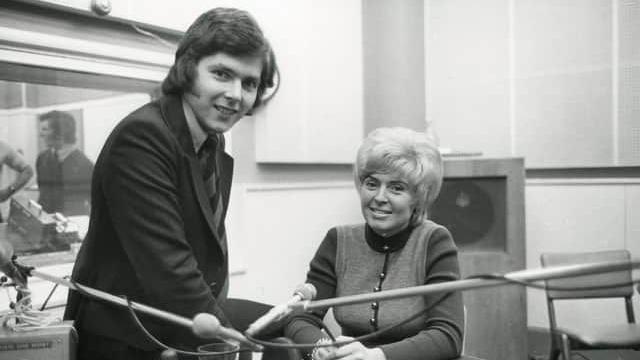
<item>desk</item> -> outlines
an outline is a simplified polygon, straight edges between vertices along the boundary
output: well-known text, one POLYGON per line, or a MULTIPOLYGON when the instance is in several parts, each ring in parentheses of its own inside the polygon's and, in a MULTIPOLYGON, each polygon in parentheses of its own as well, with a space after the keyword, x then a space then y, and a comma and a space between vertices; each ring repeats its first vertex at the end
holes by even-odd
POLYGON ((35 254, 24 254, 25 250, 28 249, 28 244, 25 244, 25 238, 18 233, 10 229, 7 223, 0 223, 0 242, 8 242, 13 248, 19 262, 24 265, 40 267, 74 262, 76 255, 74 247, 70 250, 42 252, 35 254))
POLYGON ((31 331, 21 332, 14 332, 4 327, 0 327, 0 359, 21 359, 44 360, 65 360, 75 358, 75 351, 78 339, 75 329, 73 329, 72 322, 66 321, 61 324, 31 331))

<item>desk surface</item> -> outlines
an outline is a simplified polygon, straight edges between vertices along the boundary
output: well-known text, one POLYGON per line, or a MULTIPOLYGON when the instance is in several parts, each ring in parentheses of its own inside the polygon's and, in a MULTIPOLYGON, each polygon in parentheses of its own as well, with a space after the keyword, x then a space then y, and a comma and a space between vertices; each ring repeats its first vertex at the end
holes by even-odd
POLYGON ((24 265, 39 267, 74 262, 76 255, 74 248, 72 246, 72 250, 46 252, 35 254, 25 254, 20 251, 25 247, 19 243, 25 240, 22 236, 10 230, 7 223, 0 223, 0 241, 9 242, 13 248, 18 258, 18 261, 24 265))

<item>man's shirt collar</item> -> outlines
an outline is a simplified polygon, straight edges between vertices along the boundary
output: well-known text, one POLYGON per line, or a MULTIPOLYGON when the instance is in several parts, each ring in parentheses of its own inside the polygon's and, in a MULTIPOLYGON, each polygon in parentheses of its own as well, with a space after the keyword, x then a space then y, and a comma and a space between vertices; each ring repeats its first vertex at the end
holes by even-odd
POLYGON ((208 134, 203 130, 196 117, 190 105, 182 98, 182 105, 186 120, 189 131, 192 138, 195 153, 197 154, 199 149, 207 138, 208 134))

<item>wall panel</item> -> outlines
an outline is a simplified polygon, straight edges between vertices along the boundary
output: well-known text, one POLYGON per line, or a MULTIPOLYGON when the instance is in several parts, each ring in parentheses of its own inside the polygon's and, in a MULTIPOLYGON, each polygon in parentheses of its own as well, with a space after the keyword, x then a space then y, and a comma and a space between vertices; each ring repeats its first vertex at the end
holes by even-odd
POLYGON ((232 201, 231 217, 228 222, 231 262, 240 262, 245 269, 240 269, 232 263, 232 268, 240 271, 231 278, 230 296, 245 298, 273 303, 279 303, 289 298, 296 285, 304 282, 309 263, 327 231, 333 226, 363 222, 357 194, 353 183, 319 183, 313 184, 293 183, 276 185, 252 184, 238 186, 237 195, 232 201))
POLYGON ((509 9, 507 0, 470 1, 462 0, 432 0, 425 3, 426 103, 426 115, 429 122, 433 123, 439 135, 441 146, 461 151, 481 151, 486 155, 495 157, 512 155, 511 143, 509 76, 510 69, 509 46, 509 9))
MULTIPOLYGON (((526 188, 527 255, 527 268, 540 268, 539 256, 543 252, 567 252, 596 251, 623 248, 627 247, 627 232, 633 231, 626 225, 631 213, 637 213, 640 208, 640 203, 632 209, 626 205, 626 182, 616 180, 602 180, 596 181, 576 179, 572 180, 528 180, 526 188)), ((572 302, 558 304, 557 311, 564 315, 558 319, 560 324, 579 326, 587 326, 620 321, 624 321, 624 308, 621 303, 614 306, 609 300, 577 304, 572 302), (586 313, 594 316, 585 317, 586 313)), ((527 289, 528 319, 528 326, 548 327, 548 316, 544 291, 527 289)))

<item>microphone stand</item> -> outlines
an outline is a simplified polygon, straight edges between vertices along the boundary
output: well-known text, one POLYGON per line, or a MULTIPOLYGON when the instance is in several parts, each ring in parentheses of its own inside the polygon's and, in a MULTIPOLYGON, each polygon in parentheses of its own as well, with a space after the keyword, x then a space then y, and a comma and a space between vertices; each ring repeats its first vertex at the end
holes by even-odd
POLYGON ((308 311, 346 305, 417 296, 422 296, 435 293, 458 291, 464 291, 479 288, 512 284, 520 282, 529 282, 613 272, 640 268, 640 260, 603 262, 558 266, 548 268, 524 270, 504 274, 502 279, 466 279, 419 286, 388 290, 377 292, 346 296, 314 301, 302 301, 290 305, 291 309, 308 311))
POLYGON ((261 347, 250 341, 240 333, 232 329, 221 328, 218 324, 217 319, 213 320, 216 324, 211 323, 212 314, 207 318, 203 318, 204 321, 196 323, 192 319, 166 311, 159 309, 110 294, 106 292, 64 279, 41 272, 32 267, 25 266, 18 263, 14 257, 12 260, 17 269, 25 279, 29 276, 37 277, 68 288, 112 304, 118 305, 125 308, 129 308, 141 313, 181 326, 188 328, 193 331, 199 336, 205 338, 228 337, 244 344, 257 351, 262 351, 261 347), (225 332, 218 335, 218 331, 225 332))

